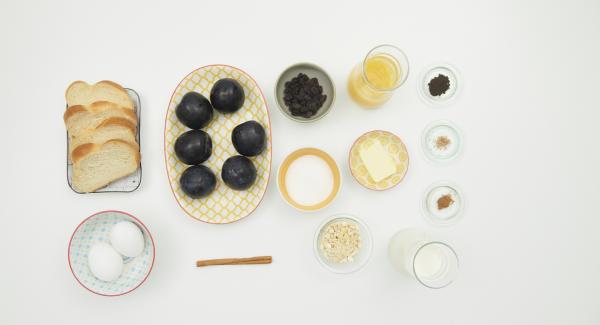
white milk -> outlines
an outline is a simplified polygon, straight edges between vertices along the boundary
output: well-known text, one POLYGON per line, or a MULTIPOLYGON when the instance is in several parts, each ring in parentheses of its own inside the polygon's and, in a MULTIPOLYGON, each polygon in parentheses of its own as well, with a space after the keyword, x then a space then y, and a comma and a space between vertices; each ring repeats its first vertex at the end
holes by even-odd
POLYGON ((422 284, 431 288, 441 288, 451 283, 456 277, 458 273, 458 258, 451 247, 441 242, 433 240, 432 235, 422 229, 408 228, 399 231, 393 236, 388 247, 389 259, 396 269, 403 271, 415 278, 419 280, 422 284))
POLYGON ((334 186, 334 176, 328 164, 324 160, 317 156, 313 155, 304 155, 293 161, 288 168, 286 175, 286 188, 290 197, 299 204, 309 206, 315 205, 324 201, 330 194, 333 190, 334 186))
POLYGON ((426 232, 419 229, 411 228, 404 229, 396 233, 391 240, 388 249, 389 258, 394 267, 400 271, 404 271, 413 276, 413 270, 412 259, 416 251, 420 246, 429 241, 429 237, 426 232))
POLYGON ((420 278, 430 279, 434 278, 439 274, 443 267, 445 254, 441 251, 439 247, 429 245, 424 247, 420 250, 418 255, 414 258, 414 271, 416 275, 420 278))

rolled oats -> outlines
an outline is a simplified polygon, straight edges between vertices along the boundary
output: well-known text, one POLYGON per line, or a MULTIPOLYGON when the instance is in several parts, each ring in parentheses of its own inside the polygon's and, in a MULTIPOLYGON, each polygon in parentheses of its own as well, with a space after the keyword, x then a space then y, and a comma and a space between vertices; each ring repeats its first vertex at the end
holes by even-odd
POLYGON ((357 225, 352 222, 344 221, 336 221, 328 224, 322 232, 319 246, 325 258, 334 262, 341 263, 352 262, 355 255, 357 254, 361 247, 360 231, 357 225))

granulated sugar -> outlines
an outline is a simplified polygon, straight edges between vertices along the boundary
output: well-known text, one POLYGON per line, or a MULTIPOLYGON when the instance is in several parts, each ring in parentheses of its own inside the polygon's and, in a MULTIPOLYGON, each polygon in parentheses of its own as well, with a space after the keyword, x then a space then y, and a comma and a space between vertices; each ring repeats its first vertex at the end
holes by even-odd
POLYGON ((302 205, 311 206, 318 204, 326 200, 333 190, 334 184, 334 177, 331 169, 327 163, 319 157, 314 155, 306 155, 298 158, 292 162, 287 171, 286 176, 286 188, 291 199, 297 203, 302 205))

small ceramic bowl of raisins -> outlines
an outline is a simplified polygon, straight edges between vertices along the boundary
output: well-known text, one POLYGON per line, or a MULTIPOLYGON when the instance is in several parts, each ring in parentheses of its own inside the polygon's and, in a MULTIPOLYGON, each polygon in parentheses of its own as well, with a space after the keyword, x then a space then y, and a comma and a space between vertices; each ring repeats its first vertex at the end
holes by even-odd
POLYGON ((321 119, 331 110, 335 97, 335 90, 333 82, 330 76, 320 67, 311 63, 298 63, 289 67, 282 72, 277 81, 275 89, 275 95, 278 106, 284 115, 293 120, 299 122, 312 122, 321 119))

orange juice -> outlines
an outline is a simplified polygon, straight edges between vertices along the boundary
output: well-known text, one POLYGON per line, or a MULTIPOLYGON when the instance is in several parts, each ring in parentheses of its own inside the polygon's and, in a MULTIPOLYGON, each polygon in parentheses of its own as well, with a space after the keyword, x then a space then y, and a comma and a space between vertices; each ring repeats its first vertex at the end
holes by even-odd
POLYGON ((400 64, 392 55, 381 53, 368 57, 363 63, 356 66, 351 73, 348 83, 348 90, 350 95, 355 102, 364 107, 369 108, 378 107, 387 101, 392 95, 394 90, 404 80, 403 72, 400 64))

